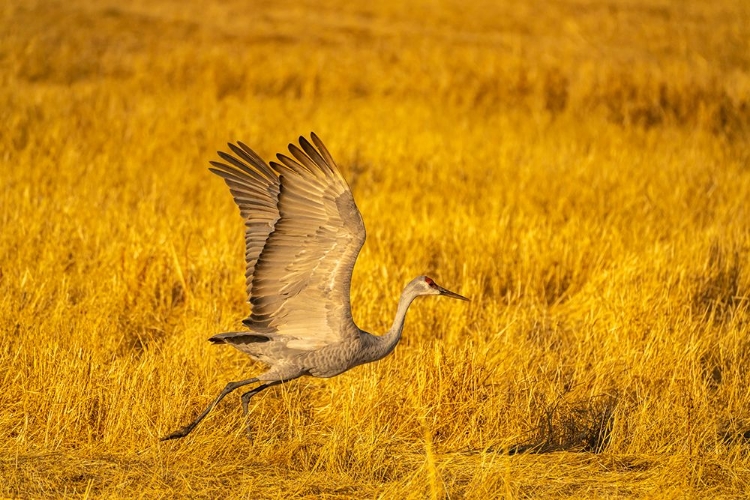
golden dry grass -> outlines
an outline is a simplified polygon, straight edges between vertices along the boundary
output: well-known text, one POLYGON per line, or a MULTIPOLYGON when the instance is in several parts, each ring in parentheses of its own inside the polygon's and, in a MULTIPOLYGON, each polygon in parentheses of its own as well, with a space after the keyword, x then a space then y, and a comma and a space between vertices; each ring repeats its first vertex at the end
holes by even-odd
POLYGON ((426 2, 222 2, 212 6, 172 1, 105 2, 10 1, 0 6, 0 333, 0 494, 11 496, 193 497, 572 498, 599 497, 726 498, 746 496, 750 480, 750 3, 735 0, 673 1, 426 2), (229 140, 243 140, 268 158, 301 133, 319 132, 350 181, 369 233, 351 289, 357 324, 374 333, 387 329, 402 285, 422 272, 473 299, 471 304, 424 298, 412 306, 403 341, 391 357, 330 380, 302 379, 260 395, 245 420, 236 394, 228 398, 190 437, 175 443, 157 439, 192 418, 227 383, 261 370, 236 351, 209 346, 207 336, 237 327, 244 314, 241 220, 223 183, 207 171, 207 161, 229 140))

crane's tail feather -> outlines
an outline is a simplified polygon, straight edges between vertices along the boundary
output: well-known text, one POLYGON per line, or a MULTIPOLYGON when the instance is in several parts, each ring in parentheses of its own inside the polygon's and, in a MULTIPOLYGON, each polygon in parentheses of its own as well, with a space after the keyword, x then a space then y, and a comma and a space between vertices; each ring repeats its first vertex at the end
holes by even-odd
POLYGON ((247 332, 227 332, 210 337, 209 341, 215 344, 222 344, 222 343, 234 345, 256 343, 263 343, 272 340, 269 336, 247 332))

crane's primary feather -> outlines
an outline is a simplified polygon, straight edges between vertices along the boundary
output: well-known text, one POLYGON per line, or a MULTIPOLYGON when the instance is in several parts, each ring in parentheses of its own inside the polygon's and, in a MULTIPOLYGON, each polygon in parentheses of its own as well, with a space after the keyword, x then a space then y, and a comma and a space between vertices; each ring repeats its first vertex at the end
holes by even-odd
POLYGON ((211 171, 223 177, 238 205, 246 227, 246 283, 252 313, 244 322, 251 330, 283 339, 288 349, 311 351, 359 334, 351 319, 350 284, 353 268, 366 236, 364 224, 349 187, 320 139, 312 133, 313 145, 302 136, 299 141, 300 147, 289 145, 291 156, 277 155, 279 162, 266 163, 254 152, 242 143, 228 145, 234 154, 218 153, 224 162, 211 162, 211 171))

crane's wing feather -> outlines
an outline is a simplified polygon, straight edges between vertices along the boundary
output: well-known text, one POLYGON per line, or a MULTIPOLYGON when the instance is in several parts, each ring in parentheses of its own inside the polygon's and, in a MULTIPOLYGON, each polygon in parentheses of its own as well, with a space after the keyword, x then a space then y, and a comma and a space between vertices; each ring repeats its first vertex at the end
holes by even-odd
POLYGON ((277 206, 279 194, 279 174, 269 167, 254 151, 239 141, 237 146, 231 144, 227 145, 237 157, 219 151, 219 156, 228 163, 211 161, 210 171, 224 178, 245 222, 246 264, 246 283, 247 293, 251 295, 256 265, 268 237, 280 217, 277 206))
POLYGON ((311 134, 314 145, 301 136, 300 147, 289 145, 292 158, 281 154, 268 166, 245 145, 230 148, 239 158, 220 154, 228 164, 214 162, 212 171, 224 177, 246 223, 246 252, 248 287, 251 315, 244 322, 251 330, 270 333, 285 339, 288 349, 313 350, 357 334, 351 317, 350 284, 354 264, 365 239, 365 228, 350 189, 324 145, 316 135, 311 134))

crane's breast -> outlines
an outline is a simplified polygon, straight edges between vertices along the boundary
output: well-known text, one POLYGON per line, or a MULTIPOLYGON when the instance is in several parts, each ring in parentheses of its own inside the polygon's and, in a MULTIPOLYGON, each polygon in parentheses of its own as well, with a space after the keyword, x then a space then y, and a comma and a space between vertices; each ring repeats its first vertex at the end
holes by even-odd
POLYGON ((311 352, 305 355, 302 363, 307 372, 314 377, 327 378, 340 374, 359 364, 357 355, 361 350, 361 345, 358 339, 353 339, 326 346, 316 351, 311 352))

